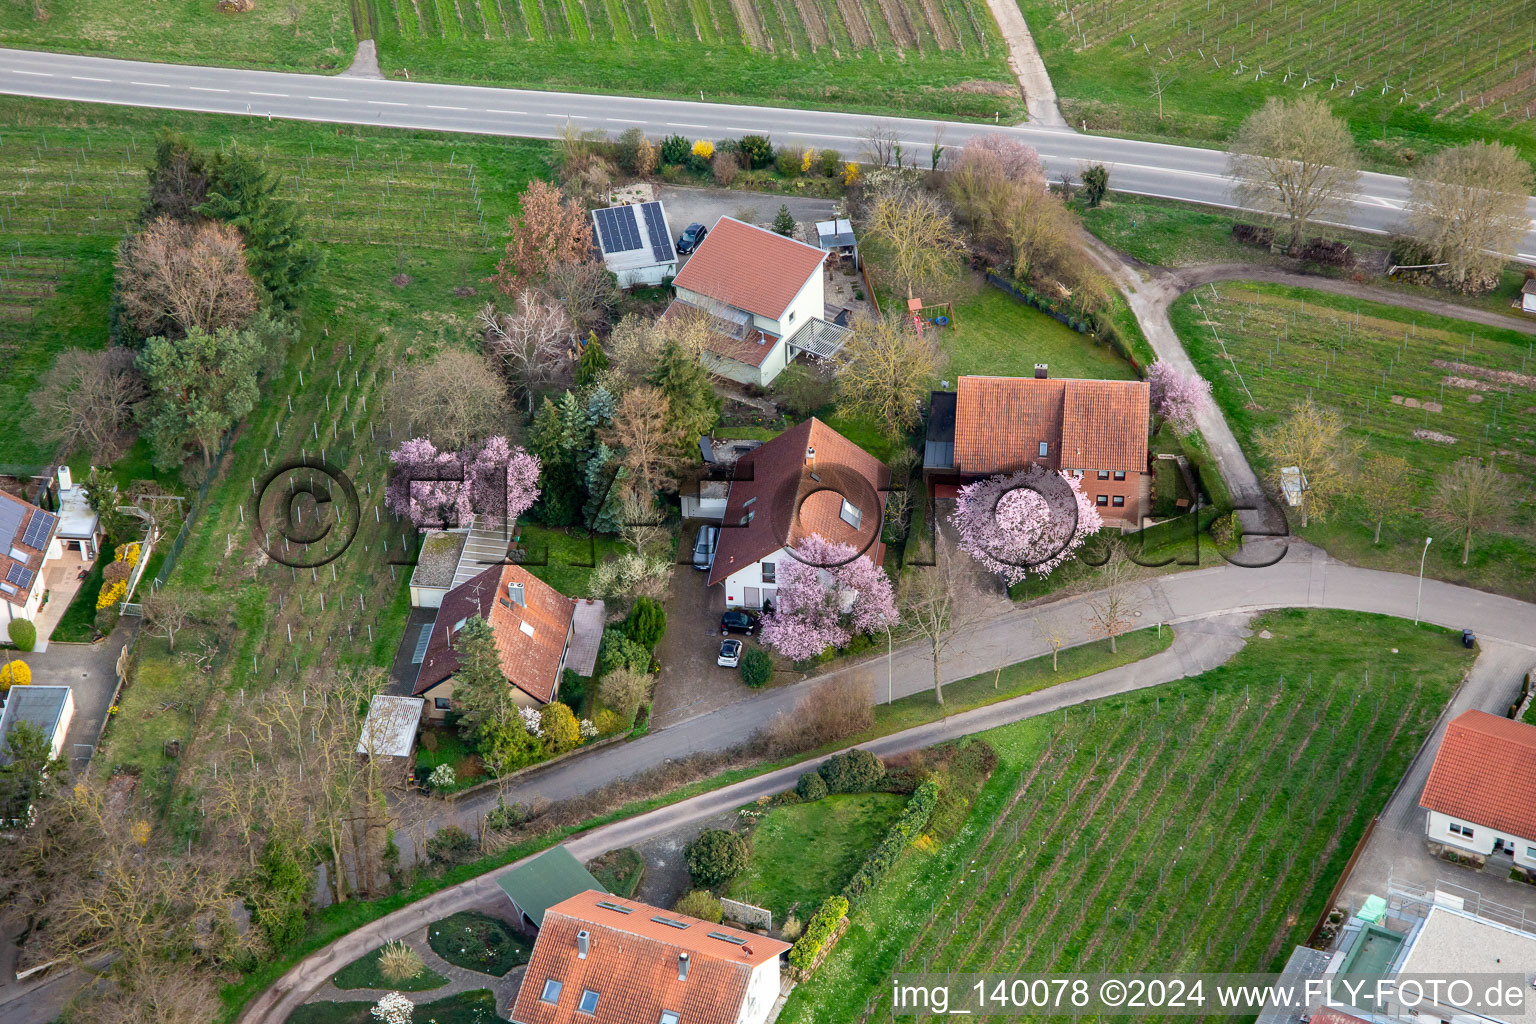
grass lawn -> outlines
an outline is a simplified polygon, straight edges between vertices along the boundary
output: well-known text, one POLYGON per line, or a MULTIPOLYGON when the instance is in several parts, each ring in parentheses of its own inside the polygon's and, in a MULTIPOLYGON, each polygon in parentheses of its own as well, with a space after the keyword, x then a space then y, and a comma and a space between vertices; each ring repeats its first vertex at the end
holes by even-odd
POLYGON ((906 798, 892 793, 833 794, 815 802, 772 808, 754 825, 749 839, 751 850, 748 867, 729 884, 729 897, 769 909, 780 925, 792 911, 804 921, 825 896, 839 892, 902 810, 906 798))
POLYGON ((823 968, 791 996, 781 1021, 857 1020, 874 1000, 868 1020, 888 1019, 889 976, 897 970, 962 971, 1014 970, 1022 963, 1041 973, 1093 969, 1148 971, 1274 971, 1324 910, 1323 901, 1371 817, 1379 812, 1473 658, 1447 630, 1357 612, 1292 610, 1257 616, 1254 630, 1268 629, 1225 666, 1198 676, 980 734, 999 754, 999 766, 977 797, 965 826, 943 845, 914 846, 863 908, 823 968))
POLYGON ((1536 88, 1529 76, 1529 32, 1508 33, 1509 6, 1486 0, 1451 8, 1421 0, 1393 5, 1337 3, 1332 0, 1293 0, 1285 5, 1256 0, 1210 5, 1204 0, 1096 4, 1089 0, 1019 0, 1069 122, 1093 131, 1221 144, 1266 96, 1296 97, 1308 85, 1319 85, 1336 112, 1347 119, 1367 162, 1382 169, 1409 166, 1428 150, 1480 138, 1510 142, 1536 157, 1536 138, 1531 119, 1536 88), (1161 105, 1151 86, 1154 69, 1166 77, 1161 105))
POLYGON ((643 857, 635 849, 626 847, 608 852, 588 862, 586 868, 608 892, 627 898, 632 898, 644 875, 645 863, 643 857))
MULTIPOLYGON (((417 1005, 413 1019, 419 1021, 432 1021, 436 1024, 489 1024, 494 1021, 505 1021, 498 1013, 495 996, 490 990, 480 989, 417 1005)), ((348 1002, 321 1002, 304 1004, 288 1017, 286 1024, 377 1024, 372 1014, 373 1002, 352 1001, 348 1002)))
POLYGON ((518 965, 527 963, 532 948, 506 922, 482 913, 470 911, 455 914, 428 926, 429 947, 445 960, 458 967, 500 977, 518 965))
POLYGON ((486 771, 476 751, 460 735, 457 729, 447 727, 423 726, 421 739, 417 746, 417 770, 428 775, 439 765, 446 764, 452 767, 455 773, 456 784, 441 792, 454 792, 478 783, 486 778, 486 771))
POLYGON ((1532 339, 1526 335, 1303 289, 1230 283, 1178 300, 1171 313, 1174 324, 1259 471, 1273 476, 1256 447, 1255 434, 1284 417, 1304 396, 1338 411, 1346 420, 1350 439, 1363 445, 1365 454, 1395 454, 1410 464, 1413 513, 1386 525, 1380 546, 1372 544, 1371 525, 1357 508, 1300 532, 1348 561, 1399 571, 1416 571, 1423 536, 1434 536, 1425 572, 1440 578, 1529 598, 1536 595, 1536 545, 1528 532, 1536 513, 1528 495, 1536 457, 1536 408, 1527 399, 1532 384, 1532 339), (1461 533, 1426 519, 1436 477, 1459 458, 1495 455, 1501 468, 1516 477, 1517 498, 1506 531, 1475 533, 1469 565, 1461 565, 1461 533), (1213 323, 1226 347, 1227 360, 1212 335, 1213 323))
POLYGON ((331 978, 333 983, 338 989, 381 989, 408 992, 428 991, 448 984, 448 979, 426 967, 422 973, 413 978, 403 982, 386 979, 379 970, 379 957, 384 947, 374 950, 345 967, 331 978))
POLYGON ((530 572, 567 596, 589 597, 588 581, 593 568, 612 555, 620 553, 624 546, 618 538, 606 535, 583 536, 572 530, 546 527, 539 524, 524 522, 517 526, 521 541, 530 558, 523 564, 530 572))
POLYGON ((1078 333, 1053 318, 1026 305, 996 287, 984 286, 974 294, 955 302, 955 330, 941 330, 940 340, 951 360, 942 375, 952 381, 962 375, 1033 376, 1035 363, 1047 363, 1051 377, 1118 379, 1137 379, 1134 369, 1111 347, 1096 344, 1090 336, 1078 333))

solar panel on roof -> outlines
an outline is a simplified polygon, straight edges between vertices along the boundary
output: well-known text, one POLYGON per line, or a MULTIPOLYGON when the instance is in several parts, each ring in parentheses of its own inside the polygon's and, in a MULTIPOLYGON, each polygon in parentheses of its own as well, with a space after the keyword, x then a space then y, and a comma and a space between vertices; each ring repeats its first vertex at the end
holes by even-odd
POLYGON ((641 248, 642 244, 633 206, 619 206, 594 211, 594 216, 598 225, 602 246, 605 252, 612 253, 630 251, 641 248))
POLYGON ((19 531, 22 527, 26 514, 26 507, 0 496, 0 546, 8 546, 14 543, 19 531))
POLYGON ((47 541, 56 520, 54 516, 47 512, 37 511, 33 516, 27 528, 23 541, 26 546, 41 549, 47 541))
POLYGON ((12 564, 9 568, 7 574, 7 581, 22 587, 29 587, 34 577, 33 571, 21 565, 12 564))
POLYGON ((657 262, 668 262, 674 258, 672 243, 668 233, 661 204, 657 202, 650 202, 642 206, 653 251, 653 255, 657 262))

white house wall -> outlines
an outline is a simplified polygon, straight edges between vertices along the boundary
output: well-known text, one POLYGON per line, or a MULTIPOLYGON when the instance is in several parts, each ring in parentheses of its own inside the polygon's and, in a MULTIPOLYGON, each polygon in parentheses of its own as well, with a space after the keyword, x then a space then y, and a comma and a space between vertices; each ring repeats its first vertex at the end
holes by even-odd
POLYGON ((723 581, 725 592, 725 603, 728 608, 750 607, 754 608, 761 607, 762 600, 772 597, 776 593, 777 583, 764 583, 762 573, 762 561, 775 563, 776 570, 781 571, 790 557, 786 548, 781 548, 772 555, 738 569, 723 581), (757 604, 751 605, 746 603, 746 590, 750 587, 758 589, 759 597, 757 604))
POLYGON ((780 993, 780 973, 777 957, 755 967, 751 975, 737 1020, 739 1024, 762 1024, 766 1020, 780 993))
POLYGON ((810 320, 821 318, 825 315, 824 288, 824 276, 819 265, 816 270, 805 282, 778 321, 766 321, 770 326, 764 328, 784 337, 788 337, 810 320))
POLYGON ((1491 855, 1496 841, 1502 839, 1506 849, 1512 848, 1515 863, 1523 867, 1536 868, 1536 840, 1527 839, 1502 832, 1480 824, 1450 817, 1440 812, 1430 810, 1427 816, 1426 831, 1429 840, 1485 856, 1491 855), (1471 828, 1473 834, 1471 838, 1449 831, 1452 824, 1471 828))

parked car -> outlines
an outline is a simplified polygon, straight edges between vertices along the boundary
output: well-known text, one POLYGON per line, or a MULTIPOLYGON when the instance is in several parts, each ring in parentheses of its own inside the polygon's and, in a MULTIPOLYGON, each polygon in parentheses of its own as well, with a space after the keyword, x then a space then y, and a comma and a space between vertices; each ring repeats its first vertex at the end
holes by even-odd
POLYGON ((726 639, 721 642, 716 664, 722 667, 735 668, 739 666, 743 645, 743 641, 736 639, 726 639))
POLYGON ((708 230, 703 224, 695 222, 689 225, 678 238, 677 245, 678 254, 688 254, 694 251, 702 242, 708 234, 708 230))
POLYGON ((721 617, 721 634, 726 635, 730 633, 743 633, 750 636, 755 633, 758 627, 757 617, 748 612, 740 610, 728 610, 721 617))
POLYGON ((706 571, 710 569, 715 555, 719 534, 719 528, 707 525, 700 528, 693 551, 693 565, 697 570, 706 571))

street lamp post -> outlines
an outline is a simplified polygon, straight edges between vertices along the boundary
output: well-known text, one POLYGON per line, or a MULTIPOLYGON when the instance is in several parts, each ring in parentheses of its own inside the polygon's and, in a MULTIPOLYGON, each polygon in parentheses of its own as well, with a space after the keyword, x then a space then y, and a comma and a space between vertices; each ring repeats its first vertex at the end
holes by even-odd
POLYGON ((1418 582, 1414 624, 1419 624, 1422 595, 1422 587, 1424 567, 1427 556, 1427 551, 1433 538, 1426 536, 1421 554, 1421 563, 1418 582))
POLYGON ((888 705, 893 703, 893 643, 891 627, 888 622, 885 627, 887 633, 888 643, 888 705))

